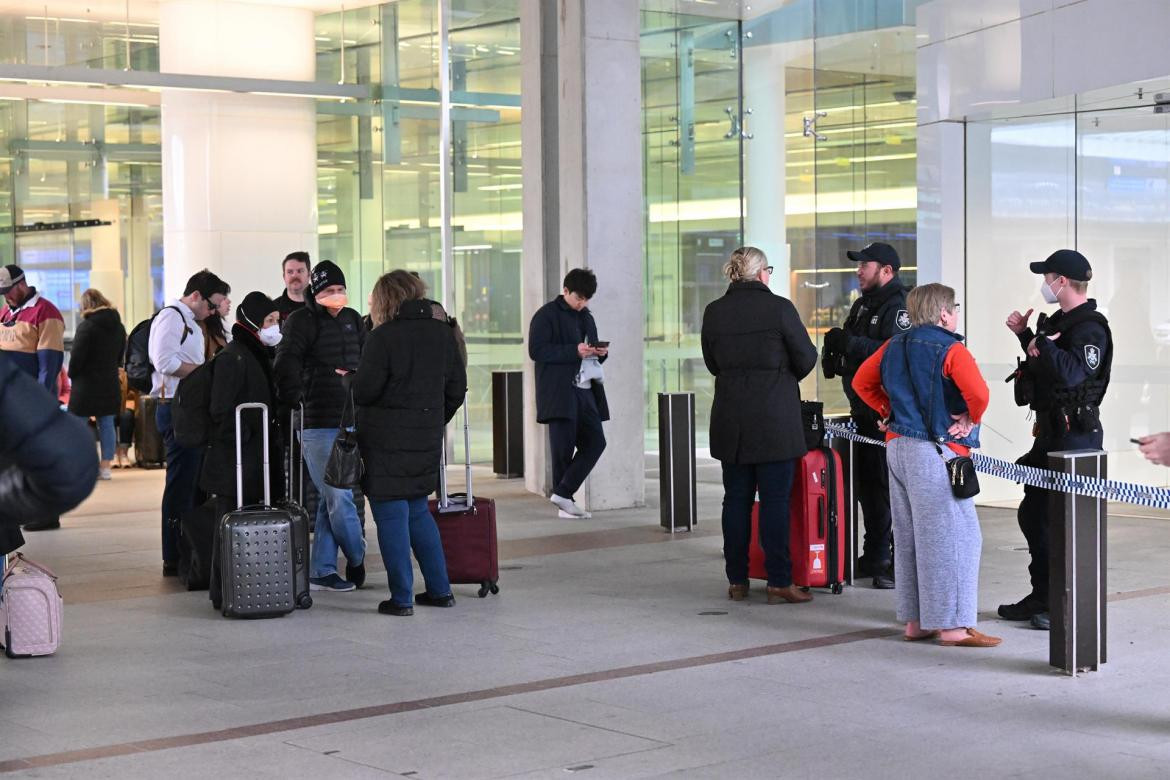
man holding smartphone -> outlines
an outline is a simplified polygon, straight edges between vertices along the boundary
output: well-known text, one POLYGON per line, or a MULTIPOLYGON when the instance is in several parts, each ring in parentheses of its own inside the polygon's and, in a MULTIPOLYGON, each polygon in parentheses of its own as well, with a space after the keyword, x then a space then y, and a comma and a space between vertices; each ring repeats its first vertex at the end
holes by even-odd
POLYGON ((589 269, 571 269, 564 278, 562 294, 539 309, 531 320, 528 339, 528 355, 535 362, 537 422, 548 425, 552 467, 553 491, 550 499, 558 508, 560 518, 589 518, 591 514, 576 504, 574 496, 599 459, 606 445, 602 423, 610 418, 605 394, 603 364, 608 355, 608 341, 598 341, 596 324, 587 304, 597 291, 597 279, 589 269))

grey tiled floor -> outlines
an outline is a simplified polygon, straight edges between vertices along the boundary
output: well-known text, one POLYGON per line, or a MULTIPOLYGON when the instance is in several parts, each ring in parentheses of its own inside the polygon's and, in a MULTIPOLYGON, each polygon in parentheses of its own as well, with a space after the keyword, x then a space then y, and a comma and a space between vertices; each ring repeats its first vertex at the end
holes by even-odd
MULTIPOLYGON (((1165 777, 1170 774, 1170 666, 1165 661, 1170 629, 1170 594, 1116 601, 1110 605, 1110 663, 1100 672, 1069 680, 1047 667, 1047 635, 993 620, 995 604, 1022 596, 1026 559, 1012 510, 983 508, 982 629, 1005 638, 995 651, 954 649, 883 638, 485 699, 193 746, 24 770, 18 777, 381 777, 448 778, 819 777, 1165 777)), ((380 616, 374 611, 386 588, 375 557, 367 588, 352 594, 318 594, 314 609, 274 621, 226 621, 212 611, 204 593, 183 593, 157 578, 157 505, 162 473, 117 473, 57 532, 30 536, 26 553, 58 569, 67 598, 64 647, 56 657, 0 662, 0 761, 241 726, 870 629, 894 630, 891 593, 860 586, 803 606, 768 606, 758 597, 736 605, 725 599, 718 534, 505 561, 499 597, 477 600, 472 588, 456 587, 459 602, 453 610, 419 610, 410 620, 380 616)), ((1170 586, 1170 526, 1164 513, 1118 507, 1110 523, 1110 591, 1170 586)), ((498 499, 502 540, 527 539, 656 524, 655 508, 606 513, 586 522, 559 521, 541 499, 524 494, 518 483, 482 479, 478 485, 498 499)), ((714 486, 701 485, 702 528, 717 529, 719 496, 714 486)))

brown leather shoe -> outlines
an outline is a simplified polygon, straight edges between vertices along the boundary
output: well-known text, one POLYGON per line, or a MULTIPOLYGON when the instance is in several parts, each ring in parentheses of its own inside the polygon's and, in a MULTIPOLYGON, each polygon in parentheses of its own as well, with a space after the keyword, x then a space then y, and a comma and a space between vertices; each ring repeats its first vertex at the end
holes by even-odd
POLYGON ((983 634, 972 628, 966 628, 967 636, 961 640, 940 640, 939 644, 943 646, 976 647, 994 647, 999 645, 1003 639, 983 634))
POLYGON ((741 601, 746 598, 750 587, 748 583, 743 583, 741 584, 730 584, 728 590, 728 598, 734 601, 741 601))
POLYGON ((917 635, 902 634, 904 641, 912 642, 923 641, 928 639, 937 638, 941 633, 937 630, 930 630, 917 635))
POLYGON ((799 589, 794 584, 783 588, 770 586, 767 587, 767 600, 768 604, 777 604, 782 602, 793 603, 804 603, 812 601, 814 596, 799 589))

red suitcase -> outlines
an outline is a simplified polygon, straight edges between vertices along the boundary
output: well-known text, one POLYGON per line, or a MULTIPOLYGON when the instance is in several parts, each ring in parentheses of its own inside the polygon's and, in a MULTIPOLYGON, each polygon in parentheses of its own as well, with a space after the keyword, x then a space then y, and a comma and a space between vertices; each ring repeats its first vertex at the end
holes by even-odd
POLYGON ((465 454, 466 493, 447 493, 445 452, 440 464, 440 483, 438 497, 429 502, 430 510, 436 521, 443 546, 449 581, 453 584, 479 584, 478 596, 483 599, 489 593, 498 594, 499 569, 495 503, 493 499, 473 496, 466 404, 463 411, 465 454))
MULTIPOLYGON (((839 455, 828 447, 810 450, 798 463, 790 499, 790 550, 793 583, 801 587, 829 588, 834 593, 841 593, 844 579, 844 509, 842 464, 839 455)), ((752 511, 752 536, 749 551, 749 578, 767 580, 763 552, 758 540, 758 502, 752 511)))

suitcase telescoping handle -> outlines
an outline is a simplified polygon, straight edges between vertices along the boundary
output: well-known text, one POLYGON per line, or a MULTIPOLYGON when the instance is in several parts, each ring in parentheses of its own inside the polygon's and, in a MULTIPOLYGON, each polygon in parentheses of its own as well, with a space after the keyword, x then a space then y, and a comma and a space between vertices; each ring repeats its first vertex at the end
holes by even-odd
MULTIPOLYGON (((462 406, 464 443, 465 447, 465 469, 466 491, 463 503, 454 508, 472 508, 474 504, 470 450, 469 427, 466 396, 462 406)), ((452 507, 446 479, 446 450, 445 445, 441 451, 440 469, 439 476, 440 480, 439 501, 439 510, 445 510, 452 507)))
POLYGON ((249 409, 260 410, 262 414, 263 474, 264 502, 265 506, 271 506, 269 463, 269 442, 268 405, 261 403, 245 403, 237 406, 235 412, 236 454, 236 479, 238 508, 244 509, 242 442, 242 412, 249 409))
POLYGON ((293 488, 294 480, 297 487, 297 494, 294 500, 300 507, 304 505, 303 477, 304 473, 303 438, 304 426, 303 427, 304 407, 303 401, 298 407, 294 407, 290 412, 289 436, 291 440, 288 444, 288 484, 286 497, 290 502, 294 501, 293 488))

